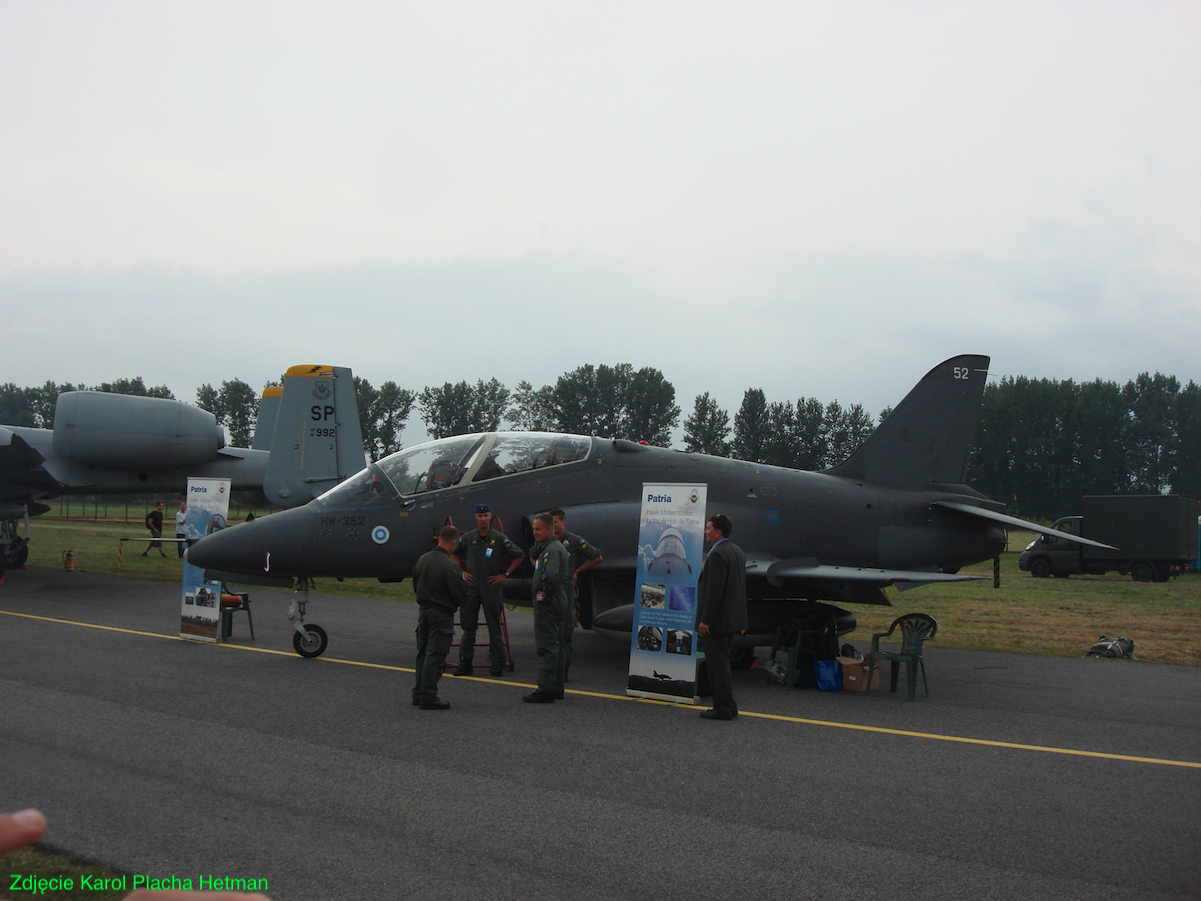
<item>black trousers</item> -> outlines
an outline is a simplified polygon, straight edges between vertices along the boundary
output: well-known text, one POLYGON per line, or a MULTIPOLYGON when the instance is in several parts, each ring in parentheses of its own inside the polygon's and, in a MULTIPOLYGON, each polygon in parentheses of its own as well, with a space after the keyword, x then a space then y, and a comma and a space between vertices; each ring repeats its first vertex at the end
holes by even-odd
POLYGON ((737 705, 734 699, 732 688, 732 679, 730 662, 731 656, 732 634, 728 633, 717 634, 712 632, 706 636, 702 636, 702 648, 706 657, 706 665, 713 696, 713 710, 720 712, 725 712, 734 716, 737 712, 737 705))

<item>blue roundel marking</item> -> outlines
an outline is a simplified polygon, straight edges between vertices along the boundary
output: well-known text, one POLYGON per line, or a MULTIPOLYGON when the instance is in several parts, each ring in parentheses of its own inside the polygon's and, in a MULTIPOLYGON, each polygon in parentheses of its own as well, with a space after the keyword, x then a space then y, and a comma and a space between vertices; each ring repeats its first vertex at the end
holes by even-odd
POLYGON ((378 544, 382 544, 388 541, 390 536, 389 530, 383 526, 377 526, 372 530, 371 535, 374 542, 378 544))
POLYGON ((768 510, 766 516, 768 523, 774 524, 779 522, 779 510, 768 510))

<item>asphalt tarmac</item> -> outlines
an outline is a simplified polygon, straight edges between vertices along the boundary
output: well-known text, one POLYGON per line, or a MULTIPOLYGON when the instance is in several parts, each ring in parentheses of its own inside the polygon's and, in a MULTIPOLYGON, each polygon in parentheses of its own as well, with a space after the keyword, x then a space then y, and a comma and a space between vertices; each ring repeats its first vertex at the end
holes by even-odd
POLYGON ((731 722, 702 721, 694 708, 626 699, 626 647, 577 630, 568 699, 552 705, 522 704, 534 674, 532 615, 519 609, 507 619, 517 671, 502 677, 444 678, 440 692, 450 711, 421 711, 410 705, 416 605, 312 594, 308 618, 331 636, 325 657, 307 661, 292 653, 286 592, 253 590, 254 642, 237 613, 233 642, 216 646, 178 639, 180 590, 176 585, 34 569, 8 573, 0 592, 0 809, 40 808, 51 822, 46 842, 132 873, 197 880, 202 875, 267 880, 272 899, 644 899, 1095 898, 1103 894, 1152 899, 1201 898, 1201 669, 1114 661, 1033 657, 927 648, 930 695, 908 703, 905 694, 793 691, 766 683, 762 670, 734 673, 741 716, 731 722))

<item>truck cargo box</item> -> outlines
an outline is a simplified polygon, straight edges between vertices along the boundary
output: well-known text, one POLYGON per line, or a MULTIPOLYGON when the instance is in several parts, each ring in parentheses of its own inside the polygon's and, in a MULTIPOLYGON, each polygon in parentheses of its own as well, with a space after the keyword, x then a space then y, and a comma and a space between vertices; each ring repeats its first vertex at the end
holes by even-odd
POLYGON ((1201 504, 1195 499, 1178 495, 1114 495, 1110 496, 1086 496, 1083 500, 1083 536, 1118 548, 1118 552, 1108 552, 1093 548, 1086 548, 1086 556, 1091 559, 1107 558, 1180 560, 1185 561, 1193 559, 1198 550, 1198 515, 1201 504))

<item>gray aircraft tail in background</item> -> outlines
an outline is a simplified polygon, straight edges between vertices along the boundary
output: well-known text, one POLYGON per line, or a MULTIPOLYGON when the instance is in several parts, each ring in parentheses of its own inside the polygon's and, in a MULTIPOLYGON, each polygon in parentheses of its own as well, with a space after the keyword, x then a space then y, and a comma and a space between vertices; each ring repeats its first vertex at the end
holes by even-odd
POLYGON ((225 447, 224 431, 212 413, 175 400, 92 391, 63 392, 57 399, 52 429, 0 426, 0 576, 7 568, 23 565, 28 556, 30 518, 51 511, 46 500, 65 495, 183 493, 188 477, 231 479, 233 490, 262 491, 270 504, 284 508, 306 504, 315 496, 363 467, 364 459, 352 373, 347 367, 295 366, 287 371, 284 387, 265 391, 251 448, 225 447))
POLYGON ((292 366, 287 372, 279 399, 270 444, 270 454, 261 486, 268 501, 275 506, 289 508, 306 504, 347 477, 362 470, 366 464, 352 373, 349 368, 314 365, 292 366))

